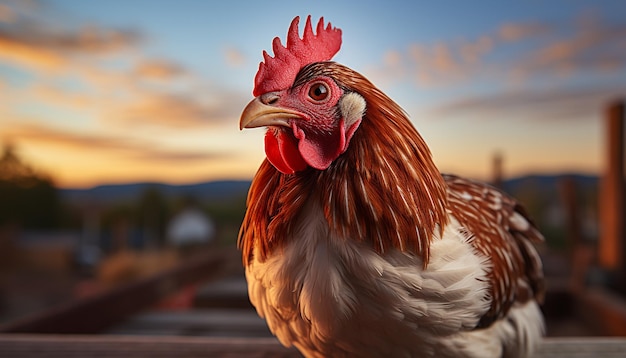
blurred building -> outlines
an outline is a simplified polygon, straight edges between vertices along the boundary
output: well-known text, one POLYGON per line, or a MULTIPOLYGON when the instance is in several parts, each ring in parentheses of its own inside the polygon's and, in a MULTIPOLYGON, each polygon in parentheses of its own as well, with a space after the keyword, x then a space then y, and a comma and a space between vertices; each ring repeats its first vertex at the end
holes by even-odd
POLYGON ((172 218, 167 227, 167 240, 169 244, 178 247, 182 247, 203 244, 207 244, 214 240, 215 234, 215 225, 211 219, 201 211, 194 207, 187 207, 172 218))

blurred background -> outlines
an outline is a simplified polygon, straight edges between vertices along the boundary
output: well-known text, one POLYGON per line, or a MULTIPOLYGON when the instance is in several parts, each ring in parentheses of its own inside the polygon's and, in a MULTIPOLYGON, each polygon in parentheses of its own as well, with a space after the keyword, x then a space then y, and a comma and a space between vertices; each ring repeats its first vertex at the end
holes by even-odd
POLYGON ((343 30, 343 47, 334 59, 364 74, 408 112, 413 122, 429 144, 441 171, 488 181, 517 197, 527 208, 548 240, 540 249, 549 283, 545 308, 550 336, 626 335, 626 231, 624 227, 624 103, 626 89, 626 4, 622 1, 478 2, 334 1, 265 3, 244 1, 211 2, 151 0, 92 2, 63 0, 0 0, 0 332, 32 332, 265 336, 269 334, 249 305, 235 244, 250 181, 264 157, 263 130, 238 131, 240 112, 252 97, 253 80, 264 49, 270 51, 273 37, 283 38, 294 15, 321 17, 343 30))

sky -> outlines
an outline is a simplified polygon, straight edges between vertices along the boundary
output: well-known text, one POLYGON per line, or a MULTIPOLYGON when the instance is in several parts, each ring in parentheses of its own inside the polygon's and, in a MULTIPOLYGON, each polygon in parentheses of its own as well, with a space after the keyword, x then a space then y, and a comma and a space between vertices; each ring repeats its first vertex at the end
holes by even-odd
POLYGON ((406 110, 415 126, 425 138, 441 171, 487 180, 491 177, 493 156, 499 153, 504 159, 504 175, 510 177, 534 173, 602 173, 604 158, 604 112, 607 104, 626 95, 626 2, 622 1, 367 1, 270 1, 114 0, 105 1, 34 0, 0 0, 0 146, 12 145, 24 161, 52 176, 59 187, 89 187, 101 184, 152 181, 178 184, 223 179, 251 179, 264 157, 262 129, 240 131, 237 124, 242 110, 252 98, 253 80, 264 49, 271 53, 271 40, 278 35, 283 41, 292 18, 311 15, 315 23, 320 16, 343 31, 343 44, 334 60, 362 73, 406 110))

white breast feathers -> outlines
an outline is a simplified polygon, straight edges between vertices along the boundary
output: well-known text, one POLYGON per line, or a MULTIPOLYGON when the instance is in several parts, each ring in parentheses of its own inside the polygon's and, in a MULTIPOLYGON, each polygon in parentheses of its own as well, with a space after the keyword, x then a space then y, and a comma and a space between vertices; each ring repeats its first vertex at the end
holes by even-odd
MULTIPOLYGON (((496 324, 487 329, 472 331, 489 306, 486 275, 489 269, 486 259, 474 251, 453 218, 441 237, 434 237, 431 244, 431 258, 427 268, 423 271, 421 260, 412 255, 395 250, 379 255, 355 238, 336 237, 331 233, 321 210, 317 205, 309 205, 299 218, 297 228, 285 247, 272 252, 264 262, 253 261, 246 269, 250 299, 260 315, 266 319, 269 327, 285 346, 295 345, 307 356, 316 357, 337 356, 477 357, 500 356, 503 352, 503 339, 515 339, 509 333, 514 329, 496 324)), ((508 322, 509 326, 526 324, 523 317, 520 322, 508 322)), ((533 315, 532 309, 526 315, 533 315)))

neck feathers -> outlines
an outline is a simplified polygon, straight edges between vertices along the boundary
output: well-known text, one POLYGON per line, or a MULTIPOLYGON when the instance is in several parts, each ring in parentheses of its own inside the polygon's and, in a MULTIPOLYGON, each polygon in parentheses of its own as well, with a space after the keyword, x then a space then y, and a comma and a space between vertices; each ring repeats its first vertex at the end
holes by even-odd
POLYGON ((263 260, 270 251, 282 245, 292 234, 292 223, 309 200, 316 200, 322 207, 330 228, 339 237, 361 241, 380 253, 393 248, 412 253, 422 257, 424 266, 428 263, 430 241, 434 234, 443 229, 447 223, 446 206, 446 185, 440 173, 432 161, 430 151, 401 108, 364 78, 355 73, 339 77, 342 84, 363 96, 367 104, 366 113, 346 152, 333 162, 329 168, 322 171, 311 169, 292 175, 281 174, 265 160, 254 179, 248 195, 248 208, 239 236, 239 245, 243 252, 243 261, 247 264, 254 254, 257 260, 263 260))
POLYGON ((392 248, 410 252, 422 257, 424 265, 428 263, 430 241, 437 230, 443 230, 447 222, 446 207, 446 184, 433 162, 427 145, 409 121, 405 112, 394 102, 365 79, 353 75, 349 78, 362 79, 351 86, 366 99, 367 107, 366 114, 346 153, 324 172, 318 174, 319 187, 324 188, 322 201, 329 225, 344 236, 364 241, 380 253, 392 248))

